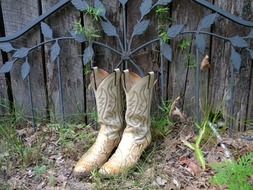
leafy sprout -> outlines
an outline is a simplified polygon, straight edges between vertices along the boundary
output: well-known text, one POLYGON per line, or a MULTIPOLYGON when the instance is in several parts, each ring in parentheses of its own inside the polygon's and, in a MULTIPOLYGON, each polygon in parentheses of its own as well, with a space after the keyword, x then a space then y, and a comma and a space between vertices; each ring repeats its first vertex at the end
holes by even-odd
POLYGON ((184 39, 180 42, 179 46, 182 51, 190 47, 192 42, 190 39, 184 39))
POLYGON ((159 37, 162 41, 162 42, 167 43, 169 43, 170 39, 166 32, 165 31, 161 31, 163 32, 160 32, 159 37))
POLYGON ((100 20, 101 10, 93 7, 89 7, 87 10, 85 15, 89 15, 93 20, 98 21, 100 20))
POLYGON ((92 25, 88 26, 82 26, 81 21, 79 21, 75 23, 74 28, 75 33, 80 35, 84 35, 86 39, 87 38, 90 42, 91 41, 96 38, 100 38, 101 37, 99 33, 100 33, 100 31, 94 28, 92 25))
POLYGON ((167 7, 158 6, 155 11, 156 12, 156 16, 160 19, 165 20, 163 19, 167 20, 168 18, 168 14, 170 9, 167 7))

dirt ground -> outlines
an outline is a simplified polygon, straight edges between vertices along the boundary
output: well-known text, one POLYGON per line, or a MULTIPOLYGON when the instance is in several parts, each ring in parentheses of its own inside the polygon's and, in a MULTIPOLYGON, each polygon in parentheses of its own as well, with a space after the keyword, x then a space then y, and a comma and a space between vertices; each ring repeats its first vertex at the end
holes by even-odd
POLYGON ((215 172, 208 166, 212 163, 219 162, 226 159, 224 149, 220 145, 222 143, 226 145, 234 157, 239 157, 245 153, 253 151, 253 141, 244 140, 240 138, 233 139, 224 137, 222 142, 217 142, 216 138, 212 135, 207 135, 204 140, 201 146, 207 163, 207 167, 205 171, 202 170, 194 156, 194 152, 183 144, 182 139, 193 143, 195 139, 193 124, 189 121, 186 122, 180 122, 170 127, 170 133, 165 136, 154 135, 152 143, 142 156, 136 167, 131 170, 127 173, 119 176, 107 178, 100 176, 97 171, 92 172, 91 175, 83 179, 77 179, 72 176, 72 170, 76 162, 87 149, 91 146, 95 139, 98 132, 89 126, 79 125, 68 125, 64 127, 57 124, 40 125, 34 134, 30 125, 20 126, 6 134, 10 136, 7 140, 12 142, 7 142, 4 136, 1 137, 0 155, 0 189, 59 190, 83 190, 96 189, 111 190, 115 189, 148 190, 162 189, 171 190, 183 189, 188 190, 208 189, 217 190, 226 188, 211 186, 210 181, 215 172))

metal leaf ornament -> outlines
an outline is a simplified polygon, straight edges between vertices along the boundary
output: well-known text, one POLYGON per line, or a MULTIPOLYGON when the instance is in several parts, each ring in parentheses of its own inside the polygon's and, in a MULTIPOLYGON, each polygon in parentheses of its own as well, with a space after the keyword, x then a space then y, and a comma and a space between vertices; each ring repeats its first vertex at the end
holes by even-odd
POLYGON ((231 59, 233 66, 236 70, 236 71, 240 72, 239 71, 241 67, 241 63, 242 61, 241 56, 232 46, 231 48, 231 59))
POLYGON ((54 62, 55 62, 56 58, 60 55, 60 51, 61 49, 59 45, 58 41, 56 42, 55 43, 51 48, 51 54, 50 58, 51 56, 51 61, 54 62))
POLYGON ((84 50, 83 59, 83 64, 85 65, 89 63, 93 58, 94 54, 94 51, 91 45, 89 46, 84 50))
POLYGON ((43 35, 45 39, 52 39, 53 37, 53 32, 49 25, 45 24, 47 23, 42 22, 41 25, 41 30, 43 35))
POLYGON ((159 1, 155 4, 160 5, 167 5, 173 1, 171 0, 157 0, 159 1))
POLYGON ((251 59, 253 60, 253 50, 252 49, 248 49, 251 59))
POLYGON ((151 11, 152 4, 152 0, 143 0, 141 6, 140 7, 141 17, 143 17, 151 11))
POLYGON ((248 35, 247 37, 252 38, 253 38, 253 28, 248 35))
POLYGON ((87 40, 84 35, 85 34, 76 33, 75 31, 71 31, 70 33, 72 37, 74 37, 76 41, 82 43, 86 41, 87 41, 87 40))
POLYGON ((7 42, 5 43, 0 43, 0 50, 1 50, 7 53, 17 50, 11 45, 12 44, 7 42))
POLYGON ((101 25, 102 27, 104 32, 109 36, 116 36, 117 37, 118 36, 115 26, 114 27, 110 21, 105 21, 107 22, 103 21, 102 20, 101 25))
POLYGON ((103 16, 101 17, 106 18, 106 9, 102 2, 99 0, 95 0, 94 7, 95 5, 95 8, 99 10, 100 17, 101 16, 103 16))
POLYGON ((122 5, 124 6, 128 1, 129 0, 119 0, 122 5))
POLYGON ((198 34, 196 37, 196 46, 199 51, 203 54, 204 54, 206 46, 206 40, 204 35, 202 34, 198 34))
POLYGON ((140 35, 144 33, 147 29, 149 25, 150 21, 151 20, 144 20, 138 23, 134 26, 133 36, 140 35))
POLYGON ((171 46, 165 43, 162 43, 161 48, 161 52, 164 57, 171 62, 172 60, 172 50, 171 46))
POLYGON ((214 24, 215 21, 217 17, 217 13, 213 13, 215 14, 211 14, 204 17, 200 22, 198 28, 198 30, 210 28, 212 24, 214 24))
POLYGON ((27 60, 22 64, 21 69, 21 75, 23 79, 27 79, 25 78, 29 75, 30 71, 30 66, 28 62, 28 60, 27 60))
POLYGON ((16 51, 13 56, 13 57, 18 58, 25 58, 28 54, 30 49, 29 48, 25 48, 23 47, 21 48, 16 50, 16 51))
POLYGON ((182 32, 184 28, 184 25, 174 25, 169 28, 168 29, 167 33, 170 38, 174 38, 182 32))
POLYGON ((233 36, 235 37, 232 37, 229 39, 232 44, 234 47, 245 48, 249 46, 249 45, 242 37, 238 36, 233 36))
POLYGON ((6 73, 10 72, 13 66, 14 61, 10 61, 6 62, 2 67, 1 66, 0 73, 6 73))
POLYGON ((88 9, 89 7, 88 3, 84 0, 72 0, 71 2, 77 10, 82 11, 84 11, 88 9))

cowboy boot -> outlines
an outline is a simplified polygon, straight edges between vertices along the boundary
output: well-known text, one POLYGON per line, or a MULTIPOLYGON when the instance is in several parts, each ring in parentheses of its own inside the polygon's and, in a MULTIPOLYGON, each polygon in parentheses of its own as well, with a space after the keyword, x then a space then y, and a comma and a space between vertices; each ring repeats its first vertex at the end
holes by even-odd
POLYGON ((122 81, 124 89, 126 96, 126 100, 127 108, 125 116, 126 123, 127 125, 123 133, 122 139, 116 151, 108 161, 102 167, 99 171, 101 174, 108 175, 113 175, 121 173, 127 170, 135 165, 146 147, 150 144, 151 140, 150 123, 151 125, 150 114, 150 110, 152 98, 152 93, 155 82, 154 72, 150 72, 148 76, 141 78, 136 74, 125 70, 122 77, 122 81))
POLYGON ((120 141, 123 129, 123 115, 121 90, 121 86, 120 81, 121 73, 119 69, 115 69, 113 73, 109 74, 105 71, 94 67, 93 72, 91 76, 91 85, 95 93, 96 104, 97 108, 98 116, 98 122, 100 125, 100 130, 96 140, 92 147, 85 153, 77 163, 73 171, 76 176, 85 176, 89 174, 92 170, 99 167, 105 163, 108 159, 114 149, 116 148, 120 141))

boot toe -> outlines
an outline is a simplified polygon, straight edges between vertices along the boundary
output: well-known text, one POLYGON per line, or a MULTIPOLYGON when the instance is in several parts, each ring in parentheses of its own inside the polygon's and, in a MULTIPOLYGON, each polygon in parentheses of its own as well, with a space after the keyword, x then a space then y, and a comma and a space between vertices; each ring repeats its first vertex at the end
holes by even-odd
POLYGON ((73 172, 73 176, 79 178, 85 177, 89 176, 92 169, 93 168, 87 165, 83 166, 78 166, 78 165, 74 168, 73 172))
POLYGON ((108 175, 106 176, 111 175, 115 175, 119 173, 120 173, 119 168, 110 164, 106 164, 104 165, 100 168, 99 173, 103 175, 108 175))

